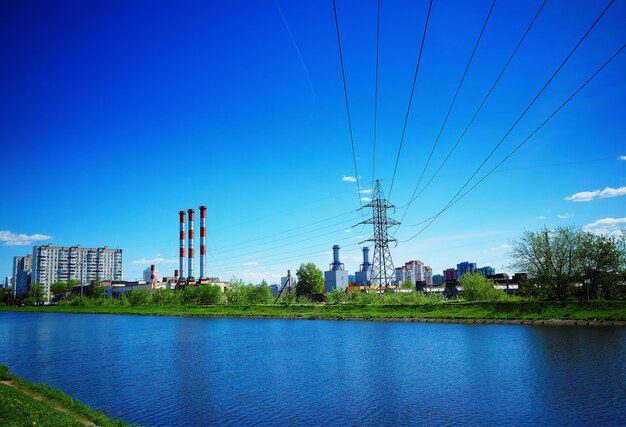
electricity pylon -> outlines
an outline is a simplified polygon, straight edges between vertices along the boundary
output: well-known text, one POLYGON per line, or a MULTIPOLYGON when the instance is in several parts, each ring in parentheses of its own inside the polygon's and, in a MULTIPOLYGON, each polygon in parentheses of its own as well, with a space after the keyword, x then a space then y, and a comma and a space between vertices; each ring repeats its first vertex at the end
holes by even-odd
POLYGON ((363 208, 372 208, 372 218, 362 222, 356 225, 367 224, 372 224, 374 229, 373 236, 359 244, 369 241, 374 242, 374 251, 372 264, 371 281, 371 287, 378 287, 381 291, 383 286, 387 288, 395 274, 395 270, 389 248, 389 242, 397 242, 397 239, 390 236, 388 232, 389 228, 401 224, 397 221, 392 219, 387 216, 387 209, 395 209, 395 206, 389 203, 385 198, 380 185, 380 180, 376 180, 372 200, 363 206, 363 208))

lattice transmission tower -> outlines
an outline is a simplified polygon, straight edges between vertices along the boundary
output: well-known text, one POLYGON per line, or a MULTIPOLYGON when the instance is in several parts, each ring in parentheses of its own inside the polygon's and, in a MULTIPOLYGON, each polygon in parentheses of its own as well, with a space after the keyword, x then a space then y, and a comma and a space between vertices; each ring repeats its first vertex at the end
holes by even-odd
POLYGON ((364 221, 358 224, 373 224, 373 237, 360 243, 369 241, 374 242, 374 251, 372 263, 371 282, 371 287, 377 287, 382 290, 383 287, 387 288, 395 274, 395 270, 389 248, 389 242, 397 242, 397 240, 389 235, 388 231, 391 227, 401 224, 397 221, 392 219, 387 216, 387 209, 395 209, 395 206, 389 203, 385 198, 380 184, 380 180, 376 180, 372 200, 363 206, 363 208, 372 208, 372 218, 364 221))

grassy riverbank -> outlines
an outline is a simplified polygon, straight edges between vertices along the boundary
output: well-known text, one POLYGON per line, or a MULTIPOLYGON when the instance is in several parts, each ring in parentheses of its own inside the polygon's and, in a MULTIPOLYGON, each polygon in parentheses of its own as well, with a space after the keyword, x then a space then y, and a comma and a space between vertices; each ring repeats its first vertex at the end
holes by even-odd
POLYGON ((7 426, 36 426, 110 426, 115 427, 128 425, 121 421, 110 420, 103 412, 93 410, 88 406, 75 400, 58 390, 42 384, 34 384, 21 379, 14 375, 9 373, 6 366, 0 365, 0 425, 7 426))
POLYGON ((9 307, 0 307, 0 311, 33 312, 125 314, 212 317, 247 317, 348 320, 437 319, 450 321, 459 320, 515 320, 530 321, 554 319, 561 320, 619 322, 626 321, 626 301, 601 301, 561 303, 537 301, 506 301, 504 302, 447 302, 436 304, 416 304, 412 305, 394 304, 301 304, 281 305, 263 304, 242 306, 229 304, 198 306, 58 306, 13 308, 9 307))

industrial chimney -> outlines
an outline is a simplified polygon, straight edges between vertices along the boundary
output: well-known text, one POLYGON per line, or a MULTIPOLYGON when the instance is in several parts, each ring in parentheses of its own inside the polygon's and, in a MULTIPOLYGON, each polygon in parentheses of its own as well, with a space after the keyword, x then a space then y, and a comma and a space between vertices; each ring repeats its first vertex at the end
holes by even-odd
POLYGON ((180 221, 180 241, 179 262, 180 278, 183 282, 185 275, 185 237, 186 239, 185 232, 185 211, 179 211, 180 221))
POLYGON ((188 280, 193 282, 194 278, 194 209, 188 209, 188 280))
POLYGON ((363 254, 363 263, 361 266, 361 271, 370 271, 371 269, 371 264, 369 261, 369 247, 364 247, 362 248, 363 254))
POLYGON ((339 249, 340 249, 339 245, 334 245, 333 248, 333 263, 329 266, 331 271, 339 271, 343 270, 343 264, 340 262, 339 257, 339 249))
POLYGON ((179 280, 179 270, 175 269, 174 272, 174 282, 177 284, 179 280))
POLYGON ((200 216, 201 220, 200 227, 200 278, 202 279, 206 277, 206 210, 206 206, 200 206, 200 216))
POLYGON ((150 283, 153 289, 154 289, 156 281, 155 266, 153 263, 150 267, 151 272, 150 279, 150 283))

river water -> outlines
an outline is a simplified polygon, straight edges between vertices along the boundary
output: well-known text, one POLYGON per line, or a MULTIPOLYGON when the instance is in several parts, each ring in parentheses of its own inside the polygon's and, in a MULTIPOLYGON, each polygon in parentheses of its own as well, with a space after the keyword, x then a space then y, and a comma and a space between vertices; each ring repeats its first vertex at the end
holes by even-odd
POLYGON ((514 325, 472 325, 331 321, 220 319, 36 313, 0 313, 0 362, 22 378, 54 386, 110 416, 143 425, 469 425, 626 425, 626 327, 554 327, 514 325))

